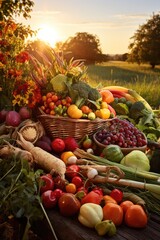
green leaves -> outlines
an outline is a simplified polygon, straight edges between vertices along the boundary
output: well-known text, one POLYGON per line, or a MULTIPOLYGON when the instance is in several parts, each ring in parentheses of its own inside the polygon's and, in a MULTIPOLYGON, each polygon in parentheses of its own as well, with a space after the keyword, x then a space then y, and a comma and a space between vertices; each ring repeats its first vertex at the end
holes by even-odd
POLYGON ((19 158, 12 157, 7 159, 1 159, 0 166, 0 197, 1 201, 0 202, 0 213, 4 212, 7 216, 11 214, 18 218, 25 217, 30 221, 38 219, 44 217, 40 207, 39 183, 38 182, 39 177, 43 170, 37 170, 35 173, 30 167, 28 162, 19 158))

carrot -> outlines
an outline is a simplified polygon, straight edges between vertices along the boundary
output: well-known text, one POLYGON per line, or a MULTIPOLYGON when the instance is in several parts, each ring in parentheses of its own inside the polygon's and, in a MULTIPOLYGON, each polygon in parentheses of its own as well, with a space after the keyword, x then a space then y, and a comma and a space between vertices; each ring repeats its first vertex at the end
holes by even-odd
POLYGON ((53 171, 57 173, 64 179, 65 177, 66 166, 64 162, 60 159, 56 157, 44 150, 39 147, 35 147, 31 142, 27 141, 23 138, 22 134, 18 133, 19 137, 19 138, 17 141, 18 144, 24 149, 31 153, 33 157, 33 161, 41 167, 46 171, 49 172, 53 171))

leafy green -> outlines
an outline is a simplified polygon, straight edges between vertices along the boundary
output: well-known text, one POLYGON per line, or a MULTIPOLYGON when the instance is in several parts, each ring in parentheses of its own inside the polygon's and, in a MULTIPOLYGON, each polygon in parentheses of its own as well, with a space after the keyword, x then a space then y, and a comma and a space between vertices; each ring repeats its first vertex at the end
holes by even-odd
POLYGON ((29 164, 26 160, 18 158, 12 157, 5 159, 0 159, 0 200, 1 198, 0 205, 0 214, 4 213, 3 214, 7 216, 12 215, 17 218, 26 217, 27 221, 26 229, 29 229, 33 221, 40 219, 44 217, 40 204, 39 184, 38 181, 39 177, 42 173, 42 170, 38 170, 35 172, 30 168, 29 164))

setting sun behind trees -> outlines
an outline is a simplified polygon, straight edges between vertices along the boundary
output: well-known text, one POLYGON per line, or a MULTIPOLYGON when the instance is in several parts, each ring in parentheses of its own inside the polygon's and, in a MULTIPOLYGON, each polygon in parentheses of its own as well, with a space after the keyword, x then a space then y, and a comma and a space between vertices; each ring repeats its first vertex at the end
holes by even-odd
POLYGON ((55 26, 50 26, 46 24, 42 24, 44 25, 41 25, 38 31, 36 37, 39 39, 37 40, 41 40, 47 43, 52 47, 54 47, 54 46, 59 39, 58 33, 54 27, 55 26))

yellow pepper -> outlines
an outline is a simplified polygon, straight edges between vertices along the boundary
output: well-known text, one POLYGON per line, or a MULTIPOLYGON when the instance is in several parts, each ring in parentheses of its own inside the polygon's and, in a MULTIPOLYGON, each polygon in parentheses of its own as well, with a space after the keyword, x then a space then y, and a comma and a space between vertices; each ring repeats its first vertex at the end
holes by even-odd
POLYGON ((92 228, 94 228, 96 224, 102 221, 103 217, 103 211, 101 206, 97 204, 93 203, 86 203, 84 204, 80 207, 80 209, 78 219, 80 223, 87 227, 92 228))
POLYGON ((101 236, 102 236, 106 234, 110 237, 114 235, 115 235, 117 230, 115 225, 112 220, 106 220, 99 222, 95 225, 95 229, 100 237, 101 236))
POLYGON ((110 117, 110 113, 109 109, 105 108, 97 110, 96 109, 95 115, 96 113, 96 116, 102 119, 108 119, 110 117))
POLYGON ((107 108, 108 110, 108 106, 107 102, 102 101, 101 106, 102 110, 103 108, 107 108))
POLYGON ((81 118, 83 114, 81 110, 74 104, 71 104, 68 108, 67 113, 69 117, 76 119, 80 119, 81 118))

